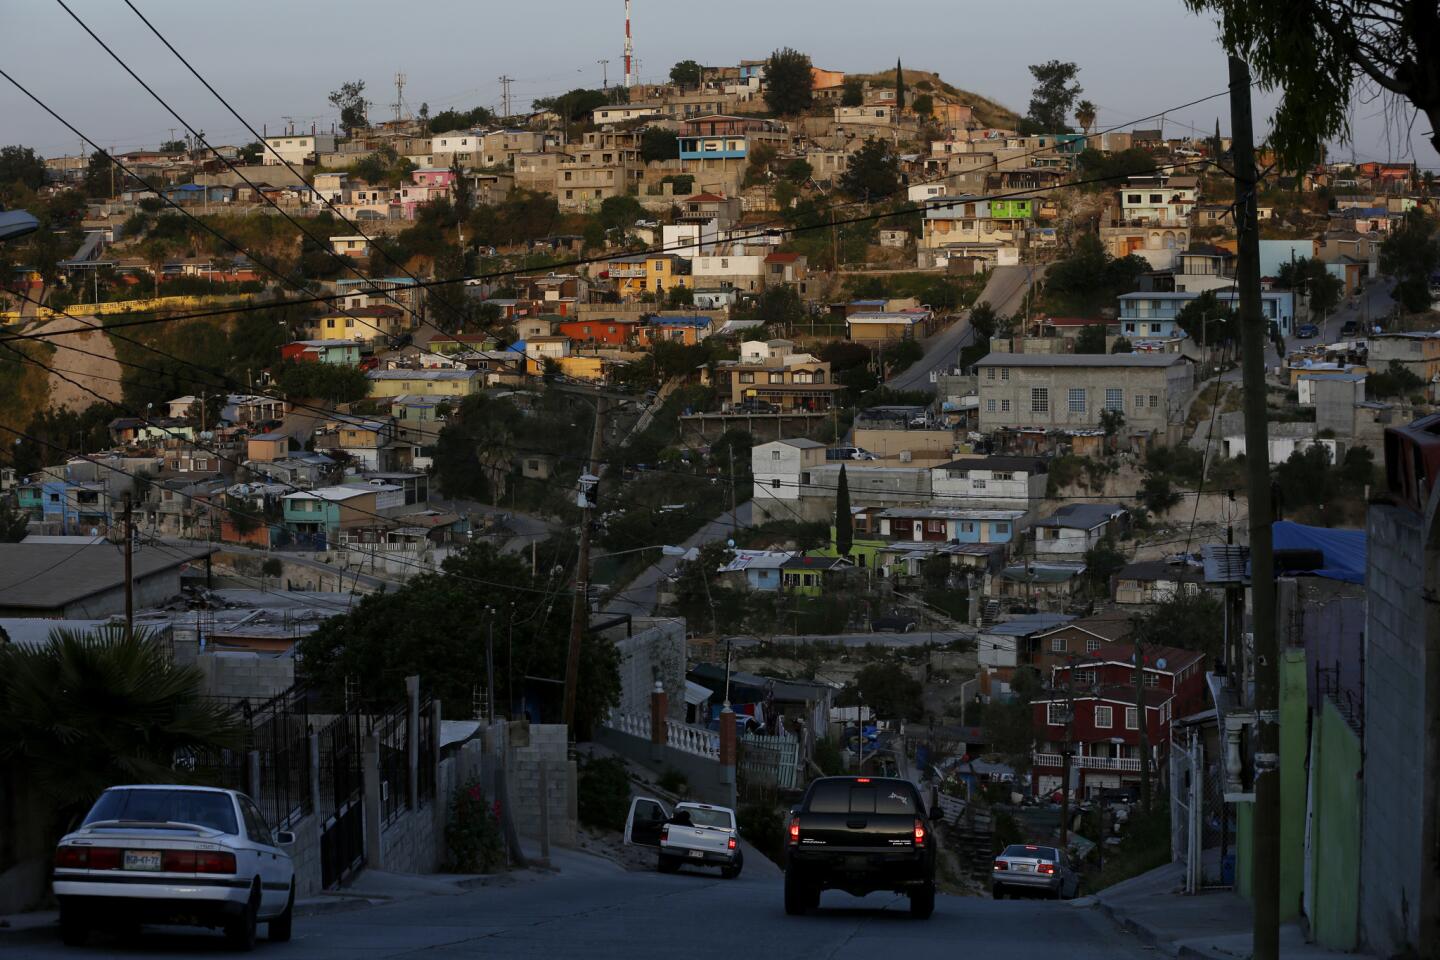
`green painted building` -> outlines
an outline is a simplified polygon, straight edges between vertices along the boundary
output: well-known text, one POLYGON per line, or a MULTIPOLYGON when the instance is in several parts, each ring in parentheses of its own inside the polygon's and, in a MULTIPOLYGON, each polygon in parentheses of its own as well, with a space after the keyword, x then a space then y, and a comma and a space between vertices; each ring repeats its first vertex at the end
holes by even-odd
MULTIPOLYGON (((885 540, 867 539, 852 537, 851 549, 848 556, 855 565, 868 569, 875 569, 878 552, 888 545, 885 540)), ((830 542, 826 547, 813 551, 816 555, 828 557, 840 557, 836 544, 836 528, 832 525, 830 529, 830 542)))
POLYGON ((990 219, 1034 219, 1034 200, 1026 198, 1010 198, 1008 199, 989 200, 990 219))

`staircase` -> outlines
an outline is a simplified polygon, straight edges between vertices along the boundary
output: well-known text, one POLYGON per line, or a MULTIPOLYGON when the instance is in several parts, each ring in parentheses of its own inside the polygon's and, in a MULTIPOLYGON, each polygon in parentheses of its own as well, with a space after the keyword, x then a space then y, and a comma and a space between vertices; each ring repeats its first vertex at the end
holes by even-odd
POLYGON ((948 827, 945 835, 947 843, 962 868, 971 878, 983 883, 988 881, 991 875, 994 855, 993 840, 993 818, 988 808, 977 804, 971 804, 953 826, 948 827))
POLYGON ((981 628, 992 626, 997 621, 1001 611, 1001 607, 999 601, 995 599, 988 599, 983 602, 980 614, 980 624, 981 628))

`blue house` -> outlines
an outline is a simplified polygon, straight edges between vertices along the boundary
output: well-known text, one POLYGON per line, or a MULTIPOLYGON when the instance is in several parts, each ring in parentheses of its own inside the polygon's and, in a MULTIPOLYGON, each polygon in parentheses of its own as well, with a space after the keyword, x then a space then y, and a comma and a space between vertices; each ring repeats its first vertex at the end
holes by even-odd
POLYGON ((783 566, 794 554, 786 551, 736 550, 732 559, 717 570, 719 574, 731 580, 742 578, 751 591, 775 592, 780 589, 782 581, 781 571, 783 566))
MULTIPOLYGON (((1200 292, 1137 292, 1119 296, 1121 334, 1127 337, 1180 337, 1186 335, 1173 320, 1186 305, 1200 296, 1200 292)), ((1287 290, 1262 291, 1261 300, 1262 315, 1269 321, 1278 325, 1282 335, 1290 336, 1294 322, 1294 294, 1287 290)), ((1221 304, 1238 310, 1238 290, 1232 286, 1212 291, 1221 304)))

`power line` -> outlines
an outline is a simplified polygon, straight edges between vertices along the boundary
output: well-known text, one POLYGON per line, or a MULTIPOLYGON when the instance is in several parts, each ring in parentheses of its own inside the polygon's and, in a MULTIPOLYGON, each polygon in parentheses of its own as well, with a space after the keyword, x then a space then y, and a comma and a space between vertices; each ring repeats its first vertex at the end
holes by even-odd
MULTIPOLYGON (((880 221, 924 212, 929 209, 952 208, 967 201, 938 199, 929 203, 904 207, 895 210, 782 228, 772 227, 730 238, 734 242, 826 230, 839 226, 880 221)), ((106 326, 110 329, 252 312, 264 309, 329 301, 331 296, 321 295, 283 300, 114 323, 106 326)), ((649 256, 692 248, 694 241, 682 240, 668 246, 663 244, 640 251, 581 257, 548 264, 542 269, 552 270, 606 263, 637 256, 649 256)), ((511 269, 440 279, 421 281, 417 286, 424 289, 513 277, 534 273, 538 268, 511 269)), ((984 199, 997 200, 1024 197, 1086 185, 1115 182, 1114 177, 1094 177, 1046 187, 998 193, 984 199)), ((38 334, 9 334, 0 340, 46 338, 70 333, 87 332, 86 328, 69 328, 38 334)), ((1209 163, 1201 158, 1157 166, 1154 171, 1184 169, 1209 163)), ((8 76, 0 69, 0 76, 8 76)))
MULTIPOLYGON (((225 108, 295 176, 300 183, 305 183, 303 174, 296 170, 292 163, 272 147, 256 132, 251 124, 224 98, 138 9, 131 0, 125 0, 126 4, 151 31, 225 108)), ((380 252, 382 256, 412 280, 418 282, 419 278, 381 246, 376 246, 354 221, 348 218, 322 193, 315 191, 322 201, 344 224, 380 252)), ((397 94, 396 121, 401 119, 400 113, 403 107, 403 89, 407 79, 403 73, 396 73, 397 94)))
POLYGON ((244 182, 304 236, 331 253, 338 263, 363 281, 370 283, 371 292, 383 294, 403 310, 408 310, 420 323, 425 322, 414 309, 406 305, 392 294, 372 282, 352 263, 333 250, 327 239, 323 241, 309 232, 274 200, 263 192, 226 157, 212 147, 204 137, 182 117, 76 14, 66 5, 65 0, 55 0, 59 5, 153 98, 183 126, 187 129, 197 142, 205 146, 236 176, 244 182))

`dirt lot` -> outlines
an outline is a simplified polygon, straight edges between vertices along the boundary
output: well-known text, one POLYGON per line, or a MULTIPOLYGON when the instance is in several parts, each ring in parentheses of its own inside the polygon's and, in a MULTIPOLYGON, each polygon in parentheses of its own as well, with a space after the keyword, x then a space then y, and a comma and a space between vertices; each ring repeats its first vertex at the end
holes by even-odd
MULTIPOLYGON (((68 407, 79 412, 98 400, 95 394, 112 403, 121 400, 121 366, 116 360, 110 338, 101 331, 90 332, 66 334, 51 338, 50 342, 56 347, 54 358, 50 363, 61 374, 51 374, 49 382, 49 404, 53 407, 68 407), (76 348, 89 352, 82 353, 66 348, 76 348)), ((59 317, 39 327, 35 332, 44 333, 53 330, 72 328, 81 325, 69 317, 59 317)))

